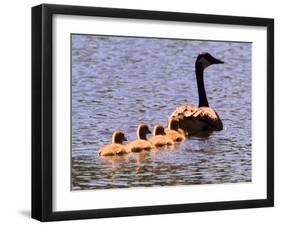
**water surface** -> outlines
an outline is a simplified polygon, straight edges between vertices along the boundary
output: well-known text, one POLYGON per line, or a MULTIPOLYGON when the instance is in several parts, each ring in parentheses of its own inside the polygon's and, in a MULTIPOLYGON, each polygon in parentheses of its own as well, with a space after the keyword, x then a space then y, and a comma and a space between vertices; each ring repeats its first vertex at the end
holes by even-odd
POLYGON ((154 186, 225 183, 251 182, 251 47, 251 43, 221 42, 207 41, 120 37, 84 35, 72 35, 72 190, 154 186), (136 138, 136 126, 141 122, 145 122, 151 127, 157 123, 166 124, 167 116, 179 105, 185 103, 192 103, 197 105, 198 99, 194 63, 199 52, 209 52, 214 56, 225 61, 225 64, 211 66, 205 70, 205 85, 210 106, 218 112, 224 124, 224 131, 215 132, 207 138, 188 138, 184 144, 178 145, 173 150, 163 150, 146 154, 131 154, 124 157, 116 157, 100 158, 97 153, 99 147, 110 142, 112 132, 118 129, 122 129, 130 141, 136 138))

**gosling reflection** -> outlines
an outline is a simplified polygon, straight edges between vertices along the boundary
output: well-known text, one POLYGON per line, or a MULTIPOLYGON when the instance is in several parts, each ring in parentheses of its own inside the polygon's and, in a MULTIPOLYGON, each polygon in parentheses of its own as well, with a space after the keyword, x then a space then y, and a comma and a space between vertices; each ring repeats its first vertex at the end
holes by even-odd
POLYGON ((100 156, 100 159, 104 161, 105 162, 110 163, 112 167, 112 169, 114 169, 118 168, 119 165, 125 163, 129 162, 128 161, 128 157, 126 156, 100 156))

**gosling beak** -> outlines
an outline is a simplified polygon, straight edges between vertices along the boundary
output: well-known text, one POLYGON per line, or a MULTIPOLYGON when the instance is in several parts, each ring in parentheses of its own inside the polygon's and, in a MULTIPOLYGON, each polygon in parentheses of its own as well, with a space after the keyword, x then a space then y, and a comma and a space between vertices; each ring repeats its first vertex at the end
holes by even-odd
POLYGON ((128 141, 128 140, 124 135, 123 140, 124 141, 128 141))

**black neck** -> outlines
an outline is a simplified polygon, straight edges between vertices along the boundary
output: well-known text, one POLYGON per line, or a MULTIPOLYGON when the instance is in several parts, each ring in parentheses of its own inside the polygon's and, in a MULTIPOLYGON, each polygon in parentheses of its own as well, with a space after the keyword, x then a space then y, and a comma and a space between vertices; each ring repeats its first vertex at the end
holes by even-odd
POLYGON ((195 69, 196 67, 196 75, 197 83, 199 98, 199 107, 209 107, 209 106, 208 102, 204 85, 203 70, 204 70, 201 63, 200 62, 196 62, 195 69))

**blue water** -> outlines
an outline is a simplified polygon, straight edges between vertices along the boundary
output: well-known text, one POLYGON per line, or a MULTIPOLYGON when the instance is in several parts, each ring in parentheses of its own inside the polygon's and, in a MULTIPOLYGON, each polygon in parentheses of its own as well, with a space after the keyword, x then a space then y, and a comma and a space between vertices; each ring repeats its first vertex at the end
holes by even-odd
POLYGON ((139 38, 81 35, 72 35, 72 190, 150 186, 251 182, 251 43, 223 42, 145 38, 139 38), (149 154, 130 154, 123 157, 114 157, 100 158, 97 153, 99 147, 110 142, 112 132, 118 129, 125 131, 127 139, 131 140, 136 138, 136 127, 141 122, 145 122, 152 128, 154 124, 159 123, 166 125, 167 118, 178 105, 185 103, 198 104, 198 96, 194 69, 194 63, 199 52, 210 52, 214 57, 224 60, 226 64, 209 66, 205 71, 205 86, 210 106, 215 109, 222 119, 224 126, 224 131, 214 132, 209 138, 188 138, 186 142, 171 150, 153 152, 149 154))

